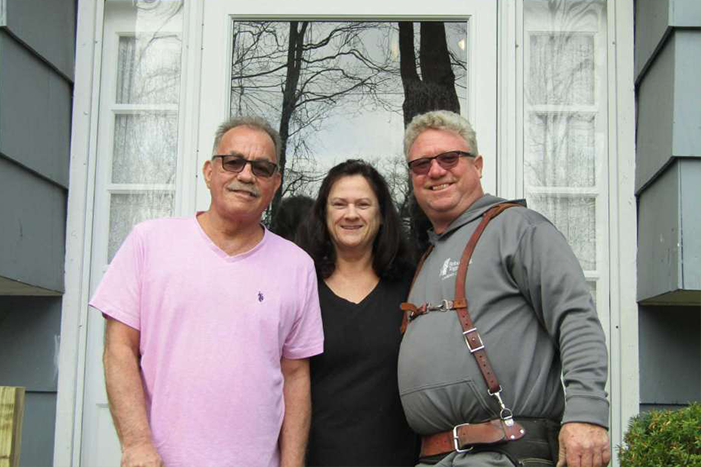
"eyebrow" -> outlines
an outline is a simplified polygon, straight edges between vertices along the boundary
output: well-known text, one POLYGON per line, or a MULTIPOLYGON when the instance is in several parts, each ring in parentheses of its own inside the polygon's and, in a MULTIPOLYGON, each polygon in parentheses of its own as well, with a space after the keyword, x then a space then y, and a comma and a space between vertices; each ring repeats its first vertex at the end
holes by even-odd
POLYGON ((247 160, 256 161, 265 161, 277 164, 277 162, 273 160, 273 161, 266 157, 265 156, 251 159, 247 159, 245 155, 235 150, 231 150, 228 154, 225 153, 220 155, 225 155, 230 156, 239 157, 243 158, 247 160))
MULTIPOLYGON (((329 201, 347 201, 347 198, 336 196, 338 197, 333 197, 329 198, 329 201)), ((365 201, 366 202, 371 202, 372 204, 372 199, 367 197, 363 197, 365 198, 359 198, 355 200, 356 203, 365 201)))

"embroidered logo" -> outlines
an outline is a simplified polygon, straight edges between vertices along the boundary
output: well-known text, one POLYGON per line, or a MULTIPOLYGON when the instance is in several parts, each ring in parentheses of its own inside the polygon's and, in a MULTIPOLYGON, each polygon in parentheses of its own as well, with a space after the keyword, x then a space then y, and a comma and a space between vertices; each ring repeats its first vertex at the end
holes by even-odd
POLYGON ((459 261, 452 260, 451 258, 447 258, 441 267, 439 273, 439 277, 442 281, 450 278, 456 275, 459 265, 459 261))
POLYGON ((258 301, 261 302, 264 300, 264 296, 263 296, 262 292, 258 292, 258 301))

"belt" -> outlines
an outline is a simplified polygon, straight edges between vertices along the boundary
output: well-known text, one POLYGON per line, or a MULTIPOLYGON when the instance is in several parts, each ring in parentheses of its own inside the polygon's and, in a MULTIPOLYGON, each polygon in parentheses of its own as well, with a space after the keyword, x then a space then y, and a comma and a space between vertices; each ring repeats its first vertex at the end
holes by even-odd
POLYGON ((512 420, 497 419, 479 423, 466 423, 455 426, 452 430, 422 437, 421 452, 420 457, 426 457, 454 451, 461 452, 468 452, 478 445, 487 445, 520 439, 526 434, 525 430, 519 423, 512 420))

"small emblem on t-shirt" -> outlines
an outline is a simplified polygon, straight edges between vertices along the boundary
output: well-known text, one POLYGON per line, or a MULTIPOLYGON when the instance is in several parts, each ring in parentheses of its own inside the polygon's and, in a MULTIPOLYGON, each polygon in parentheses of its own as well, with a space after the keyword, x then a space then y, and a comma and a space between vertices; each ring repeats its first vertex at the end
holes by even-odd
POLYGON ((439 277, 442 281, 452 277, 456 275, 459 265, 459 261, 451 260, 451 258, 447 258, 441 267, 439 273, 439 277))
POLYGON ((258 292, 258 301, 261 302, 264 300, 264 296, 263 296, 262 292, 258 292))

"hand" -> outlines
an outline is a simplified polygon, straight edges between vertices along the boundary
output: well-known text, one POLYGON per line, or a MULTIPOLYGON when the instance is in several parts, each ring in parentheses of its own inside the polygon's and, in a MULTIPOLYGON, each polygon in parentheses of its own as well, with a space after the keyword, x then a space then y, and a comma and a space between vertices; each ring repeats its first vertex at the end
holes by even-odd
POLYGON ((607 430, 600 426, 587 423, 570 422, 564 424, 561 429, 559 436, 559 459, 556 467, 604 467, 608 465, 611 455, 607 430))
POLYGON ((156 450, 152 443, 145 443, 123 448, 122 454, 121 467, 165 467, 162 459, 156 450))

